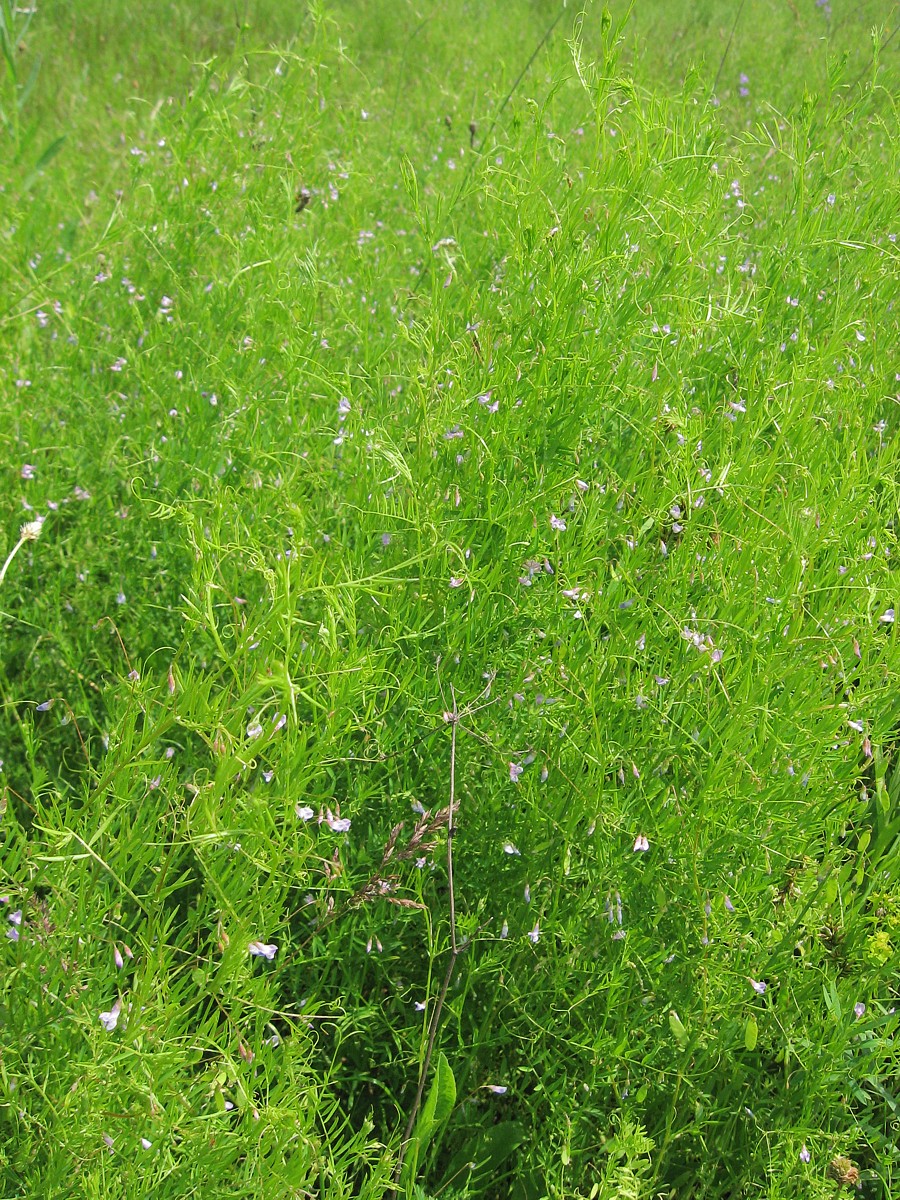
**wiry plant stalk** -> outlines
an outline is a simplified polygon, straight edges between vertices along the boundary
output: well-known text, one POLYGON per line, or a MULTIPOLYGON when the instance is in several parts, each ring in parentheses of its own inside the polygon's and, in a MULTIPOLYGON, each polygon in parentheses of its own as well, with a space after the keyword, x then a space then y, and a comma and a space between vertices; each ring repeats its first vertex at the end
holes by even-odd
POLYGON ((455 894, 453 871, 453 838, 454 834, 453 817, 456 805, 455 788, 455 767, 459 714, 455 693, 451 685, 452 710, 443 715, 451 727, 450 791, 447 824, 447 861, 449 896, 451 951, 440 992, 431 1015, 426 1042, 426 1048, 414 1100, 400 1147, 394 1174, 391 1196, 395 1197, 407 1152, 421 1105, 433 1051, 448 989, 462 948, 457 940, 455 894))
POLYGON ((39 517, 34 520, 23 524, 20 531, 20 538, 8 555, 0 571, 0 585, 2 585, 9 567, 22 546, 27 542, 37 540, 40 536, 44 518, 39 517))

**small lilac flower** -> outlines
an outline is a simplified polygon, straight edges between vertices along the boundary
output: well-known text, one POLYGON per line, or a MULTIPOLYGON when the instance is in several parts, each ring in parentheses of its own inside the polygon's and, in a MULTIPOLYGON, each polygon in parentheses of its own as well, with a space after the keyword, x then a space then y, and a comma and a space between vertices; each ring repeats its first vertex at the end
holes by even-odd
POLYGON ((559 532, 563 532, 566 531, 567 527, 565 520, 554 515, 551 515, 549 523, 552 529, 559 532))
POLYGON ((854 1007, 854 1014, 857 1019, 861 1019, 864 1015, 866 1011, 866 1005, 862 1002, 857 1002, 854 1007))
POLYGON ((20 470, 20 475, 23 480, 31 480, 34 476, 36 469, 34 465, 25 463, 20 470))
POLYGON ((515 845, 510 842, 506 842, 503 847, 504 853, 511 856, 520 856, 521 853, 515 845))
POLYGON ((287 721, 287 717, 286 714, 276 714, 273 723, 273 731, 276 732, 280 731, 285 725, 287 721))
POLYGON ((152 1146, 152 1142, 148 1139, 142 1136, 140 1140, 141 1145, 144 1150, 149 1150, 152 1146))
POLYGON ((509 777, 512 783, 517 783, 524 770, 523 766, 517 763, 509 762, 509 777))
POLYGON ((635 840, 633 847, 633 852, 645 852, 649 850, 649 842, 646 836, 642 835, 638 835, 635 840))
POLYGON ((729 897, 726 893, 723 900, 724 905, 727 911, 731 913, 735 912, 734 906, 729 897))
POLYGON ((427 1006, 427 1002, 423 1001, 415 1001, 415 1010, 419 1012, 424 1011, 427 1006))
POLYGON ((247 740, 254 740, 261 736, 263 732, 262 726, 257 720, 249 724, 246 731, 247 740))
POLYGON ((504 1085, 485 1085, 488 1090, 497 1095, 503 1095, 507 1093, 508 1087, 504 1085))
POLYGON ((117 969, 121 970, 124 966, 124 959, 117 945, 114 944, 113 950, 114 954, 114 962, 117 969))
POLYGON ((99 1019, 104 1029, 108 1032, 112 1032, 116 1028, 121 1010, 121 1000, 117 999, 110 1011, 99 1013, 99 1019))
POLYGON ((532 930, 527 933, 527 937, 534 945, 539 941, 540 933, 539 922, 536 922, 532 930))
POLYGON ((805 1143, 804 1143, 799 1153, 800 1162, 809 1163, 811 1158, 810 1152, 805 1143))
POLYGON ((341 833, 349 831, 351 827, 351 818, 345 818, 335 817, 332 813, 330 809, 328 809, 324 818, 325 822, 332 831, 341 833))
POLYGON ((248 944, 248 951, 252 956, 263 957, 271 962, 274 958, 278 948, 276 944, 268 944, 258 941, 254 941, 248 944))
POLYGON ((23 914, 20 908, 9 913, 7 918, 9 922, 16 926, 21 926, 23 914))
POLYGON ((390 546, 391 542, 391 535, 388 533, 383 533, 381 536, 381 542, 384 547, 390 546))
POLYGON ((451 576, 449 582, 449 586, 454 589, 462 586, 464 582, 462 578, 451 576))
POLYGON ((750 977, 749 981, 754 991, 760 995, 764 995, 766 991, 767 985, 764 981, 757 981, 751 978, 750 977))
POLYGON ((891 624, 894 623, 895 617, 895 611, 893 607, 891 607, 884 612, 879 619, 881 623, 891 624))

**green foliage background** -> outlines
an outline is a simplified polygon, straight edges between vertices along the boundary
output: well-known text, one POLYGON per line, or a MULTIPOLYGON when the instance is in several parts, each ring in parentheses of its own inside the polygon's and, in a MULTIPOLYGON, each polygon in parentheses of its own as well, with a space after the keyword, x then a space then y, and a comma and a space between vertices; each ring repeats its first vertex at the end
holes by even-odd
POLYGON ((388 1196, 451 949, 446 810, 455 774, 454 896, 461 951, 443 1007, 416 1142, 398 1186, 409 1197, 832 1197, 828 1161, 849 1154, 868 1198, 897 1194, 898 693, 896 636, 898 320, 897 6, 692 2, 571 11, 538 4, 361 5, 41 3, 33 15, 2 0, 5 64, 0 90, 0 444, 3 448, 0 700, 4 922, 0 984, 0 1179, 5 1197, 388 1196), (41 536, 17 547, 18 526, 40 515, 41 536))

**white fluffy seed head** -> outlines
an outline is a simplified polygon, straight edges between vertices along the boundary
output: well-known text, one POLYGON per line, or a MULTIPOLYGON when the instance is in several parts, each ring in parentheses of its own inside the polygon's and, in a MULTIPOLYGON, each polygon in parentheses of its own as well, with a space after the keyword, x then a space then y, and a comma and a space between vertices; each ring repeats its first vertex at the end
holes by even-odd
POLYGON ((39 516, 35 519, 23 524, 20 531, 20 536, 23 541, 35 541, 40 537, 44 521, 44 517, 39 516))

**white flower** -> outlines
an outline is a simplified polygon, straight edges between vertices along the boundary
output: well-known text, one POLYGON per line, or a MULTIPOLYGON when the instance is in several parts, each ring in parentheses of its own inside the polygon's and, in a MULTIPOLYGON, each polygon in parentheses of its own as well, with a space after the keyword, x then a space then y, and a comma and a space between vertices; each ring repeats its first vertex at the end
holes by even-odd
POLYGON ((246 735, 249 740, 254 740, 262 735, 263 729, 259 722, 253 722, 247 726, 246 735))
POLYGON ((510 842, 506 842, 503 847, 504 852, 508 855, 515 856, 520 856, 520 852, 516 846, 510 842))
POLYGON ((641 834, 636 837, 633 847, 633 852, 645 852, 649 850, 649 842, 646 836, 641 834))
POLYGON ((276 944, 266 944, 258 941, 254 941, 248 944, 248 951, 252 956, 263 957, 271 962, 274 958, 278 948, 276 944))
POLYGON ((20 536, 23 541, 35 541, 40 537, 45 517, 39 516, 33 520, 25 523, 21 527, 20 532, 20 536))
POLYGON ((882 623, 894 623, 895 617, 895 612, 894 608, 889 608, 879 618, 882 623))
POLYGON ((99 1019, 104 1028, 107 1032, 111 1032, 116 1028, 121 1010, 121 1000, 117 999, 110 1011, 99 1013, 99 1019))
POLYGON ((148 1139, 142 1136, 140 1140, 142 1146, 144 1150, 149 1150, 152 1146, 152 1142, 148 1139))
POLYGON ((554 515, 551 515, 549 523, 553 530, 561 532, 566 531, 567 526, 565 520, 554 515))
POLYGON ((314 816, 314 811, 310 806, 297 804, 295 807, 295 813, 298 818, 304 821, 310 821, 314 816))
POLYGON ((534 928, 526 934, 532 944, 537 944, 540 934, 539 922, 536 922, 534 928))

